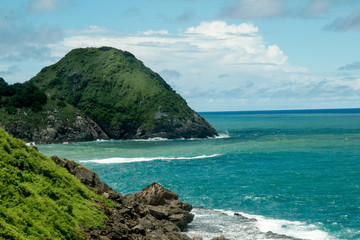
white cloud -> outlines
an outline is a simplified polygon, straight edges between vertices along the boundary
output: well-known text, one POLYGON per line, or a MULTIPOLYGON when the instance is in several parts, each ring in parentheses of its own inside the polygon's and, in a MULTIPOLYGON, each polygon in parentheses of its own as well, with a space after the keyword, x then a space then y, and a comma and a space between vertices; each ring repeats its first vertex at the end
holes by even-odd
MULTIPOLYGON (((86 29, 80 30, 73 30, 66 33, 69 37, 65 38, 63 42, 51 46, 56 57, 62 57, 69 51, 74 48, 92 46, 111 46, 129 51, 133 53, 146 64, 156 71, 160 72, 165 69, 173 69, 180 72, 185 80, 190 79, 199 74, 204 75, 204 69, 210 69, 213 75, 210 79, 223 74, 237 72, 282 71, 286 72, 297 71, 306 71, 306 69, 292 66, 288 63, 287 57, 281 49, 275 45, 266 46, 257 26, 249 23, 233 24, 231 25, 221 21, 216 21, 212 22, 203 22, 198 26, 190 27, 177 34, 172 34, 165 30, 157 31, 152 30, 135 34, 131 34, 114 31, 96 26, 92 26, 86 29), (193 75, 185 77, 185 73, 193 75)), ((202 82, 200 79, 196 81, 188 80, 201 86, 202 82)), ((239 74, 230 74, 236 76, 239 74)))
POLYGON ((62 42, 48 45, 53 51, 54 56, 58 58, 62 57, 73 48, 95 46, 93 47, 110 46, 131 52, 146 65, 163 76, 196 110, 222 110, 300 108, 324 107, 323 104, 331 106, 332 102, 339 107, 348 107, 359 99, 359 90, 355 88, 357 81, 342 81, 340 76, 329 76, 324 83, 324 76, 316 76, 312 74, 304 67, 291 65, 285 53, 275 44, 266 44, 259 29, 251 23, 231 24, 220 21, 213 22, 203 22, 196 26, 190 27, 176 34, 170 33, 165 30, 140 32, 134 34, 121 32, 93 26, 86 29, 69 31, 62 42))
POLYGON ((165 35, 169 34, 167 30, 160 30, 158 31, 151 30, 143 32, 144 35, 165 35))
POLYGON ((258 33, 258 27, 253 26, 252 24, 244 23, 238 25, 234 24, 230 25, 223 21, 216 21, 212 22, 201 22, 199 26, 187 28, 186 33, 195 34, 201 34, 211 36, 218 38, 226 37, 227 36, 231 34, 241 35, 242 34, 246 35, 247 34, 254 34, 258 33))

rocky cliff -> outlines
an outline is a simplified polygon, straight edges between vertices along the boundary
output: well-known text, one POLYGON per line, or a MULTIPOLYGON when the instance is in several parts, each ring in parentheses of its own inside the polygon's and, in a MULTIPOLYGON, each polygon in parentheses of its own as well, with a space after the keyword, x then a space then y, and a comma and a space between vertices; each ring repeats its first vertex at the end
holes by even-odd
POLYGON ((0 126, 1 126, 14 137, 19 138, 27 142, 34 142, 38 144, 57 143, 69 142, 90 141, 98 139, 110 139, 107 135, 95 122, 73 106, 66 104, 58 106, 54 100, 50 100, 39 110, 35 111, 28 108, 17 108, 13 113, 9 114, 5 108, 0 108, 0 126))

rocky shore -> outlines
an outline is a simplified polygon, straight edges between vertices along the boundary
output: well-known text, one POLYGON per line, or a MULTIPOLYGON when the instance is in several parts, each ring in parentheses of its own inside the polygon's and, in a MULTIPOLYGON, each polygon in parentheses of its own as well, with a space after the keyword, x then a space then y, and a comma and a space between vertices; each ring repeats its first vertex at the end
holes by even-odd
MULTIPOLYGON (((65 168, 85 185, 97 193, 102 195, 116 202, 116 207, 108 207, 103 203, 95 200, 103 206, 102 211, 107 215, 108 219, 105 223, 106 228, 83 228, 84 236, 88 239, 110 240, 111 239, 139 239, 162 239, 191 240, 191 238, 181 232, 193 219, 194 215, 189 212, 193 209, 191 205, 178 200, 178 194, 167 189, 157 183, 153 183, 135 194, 128 194, 124 196, 117 192, 107 185, 101 182, 97 174, 91 170, 74 161, 53 156, 51 159, 60 166, 65 168)), ((195 237, 198 240, 203 238, 195 237)), ((216 239, 226 239, 221 237, 216 239)))
MULTIPOLYGON (((93 171, 74 161, 56 156, 50 158, 60 166, 65 168, 91 190, 115 202, 116 206, 112 207, 108 207, 105 203, 95 199, 92 200, 103 206, 102 210, 108 218, 105 223, 106 227, 98 228, 92 228, 82 227, 83 232, 86 239, 106 240, 121 239, 139 240, 148 239, 197 240, 202 240, 202 236, 194 236, 191 238, 182 232, 193 220, 194 216, 190 211, 194 208, 189 204, 178 200, 178 194, 165 188, 159 184, 155 182, 134 194, 123 195, 115 191, 109 186, 101 181, 98 175, 93 171)), ((296 238, 271 232, 263 232, 256 230, 255 234, 261 239, 296 240, 303 240, 296 238)), ((243 226, 249 227, 258 220, 252 218, 248 218, 238 213, 233 214, 243 226)), ((219 236, 211 239, 214 240, 226 240, 225 236, 219 236)))

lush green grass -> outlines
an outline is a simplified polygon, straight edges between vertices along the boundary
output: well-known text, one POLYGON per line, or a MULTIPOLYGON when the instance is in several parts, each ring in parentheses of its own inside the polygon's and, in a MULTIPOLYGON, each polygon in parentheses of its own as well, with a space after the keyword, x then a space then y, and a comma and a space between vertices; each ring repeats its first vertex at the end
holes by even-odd
POLYGON ((81 229, 79 224, 91 227, 98 227, 102 226, 107 217, 99 210, 100 206, 94 203, 90 198, 96 198, 105 201, 109 204, 109 201, 91 191, 83 185, 65 169, 58 166, 50 159, 32 148, 25 145, 23 141, 10 137, 4 130, 0 128, 0 238, 7 239, 82 239, 81 229))
POLYGON ((160 76, 146 67, 130 53, 112 48, 104 47, 102 48, 95 48, 75 49, 70 52, 63 58, 55 64, 45 68, 36 76, 29 81, 38 86, 50 96, 56 99, 65 99, 66 101, 82 111, 100 125, 105 132, 111 137, 116 138, 122 138, 123 136, 113 136, 111 131, 118 132, 126 131, 124 132, 135 131, 140 127, 143 129, 153 129, 165 119, 160 118, 156 119, 154 117, 160 106, 162 112, 167 114, 167 119, 186 119, 194 113, 187 105, 184 99, 174 91, 171 88, 160 76))

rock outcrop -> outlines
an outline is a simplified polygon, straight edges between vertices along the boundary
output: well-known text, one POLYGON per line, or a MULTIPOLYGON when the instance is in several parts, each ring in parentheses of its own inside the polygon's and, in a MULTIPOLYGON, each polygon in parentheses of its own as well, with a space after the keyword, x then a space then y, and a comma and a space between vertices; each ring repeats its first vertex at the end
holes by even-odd
POLYGON ((101 182, 97 174, 91 170, 73 161, 53 156, 52 160, 59 165, 65 168, 85 185, 97 193, 103 195, 117 203, 116 207, 109 208, 103 203, 97 200, 98 203, 102 204, 104 213, 108 216, 108 220, 105 222, 106 228, 82 228, 86 238, 91 239, 107 240, 114 239, 148 239, 159 239, 190 240, 190 238, 181 232, 193 219, 194 215, 189 212, 193 209, 191 205, 178 200, 178 194, 167 189, 157 183, 153 183, 137 193, 123 196, 112 189, 107 185, 101 182))
POLYGON ((68 112, 62 108, 57 107, 51 110, 45 110, 38 112, 35 115, 32 111, 24 109, 19 109, 16 114, 11 115, 9 123, 3 125, 3 128, 15 138, 19 138, 27 142, 34 142, 37 144, 60 143, 67 142, 73 142, 90 141, 100 139, 104 139, 108 140, 109 138, 105 132, 94 121, 77 110, 73 108, 71 112, 71 119, 67 116, 68 112))

